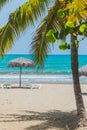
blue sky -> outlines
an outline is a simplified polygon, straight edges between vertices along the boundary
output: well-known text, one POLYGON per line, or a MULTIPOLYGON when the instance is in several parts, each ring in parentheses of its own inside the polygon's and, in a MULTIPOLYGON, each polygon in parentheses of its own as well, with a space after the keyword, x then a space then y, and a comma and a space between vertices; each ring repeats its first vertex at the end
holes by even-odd
MULTIPOLYGON (((37 24, 36 25, 31 27, 27 28, 27 30, 26 30, 18 37, 16 39, 13 46, 12 47, 8 52, 8 54, 29 54, 30 52, 30 44, 32 40, 32 37, 34 34, 37 24)), ((0 13, 0 27, 4 25, 8 20, 8 17, 10 13, 14 11, 22 4, 27 0, 10 0, 10 2, 6 4, 5 5, 1 10, 0 13)), ((64 51, 60 51, 58 48, 58 43, 55 43, 53 48, 52 48, 50 53, 53 54, 69 54, 70 52, 68 50, 64 51)), ((87 44, 87 39, 84 40, 84 41, 80 43, 79 50, 79 54, 87 54, 87 48, 86 50, 87 46, 86 48, 87 44)))

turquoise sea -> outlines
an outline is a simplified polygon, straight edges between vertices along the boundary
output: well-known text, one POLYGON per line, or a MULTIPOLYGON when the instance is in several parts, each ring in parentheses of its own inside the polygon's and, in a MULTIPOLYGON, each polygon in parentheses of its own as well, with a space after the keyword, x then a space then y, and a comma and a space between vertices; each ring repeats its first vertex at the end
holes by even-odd
MULTIPOLYGON (((44 68, 41 70, 37 71, 35 67, 33 68, 23 68, 22 71, 22 81, 25 82, 43 82, 60 83, 71 83, 72 81, 71 69, 70 65, 71 63, 70 56, 68 55, 50 55, 45 59, 44 68)), ((19 68, 8 68, 8 62, 13 59, 21 57, 27 58, 32 60, 32 56, 30 55, 5 55, 4 58, 0 59, 0 82, 18 82, 19 80, 19 68)), ((79 67, 80 67, 87 64, 87 55, 79 55, 79 67)), ((87 78, 85 77, 81 77, 80 80, 81 82, 85 83, 87 82, 87 78)))

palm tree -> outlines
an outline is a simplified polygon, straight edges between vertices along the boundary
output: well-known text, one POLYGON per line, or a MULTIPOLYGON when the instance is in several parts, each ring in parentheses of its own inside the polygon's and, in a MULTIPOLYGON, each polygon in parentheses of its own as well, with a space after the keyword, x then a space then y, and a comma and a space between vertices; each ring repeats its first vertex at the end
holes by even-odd
MULTIPOLYGON (((86 113, 82 97, 81 93, 81 89, 79 81, 78 66, 78 43, 79 43, 77 35, 83 36, 82 37, 87 35, 87 30, 86 25, 87 23, 86 18, 87 10, 86 6, 87 4, 87 0, 54 0, 55 3, 53 3, 51 8, 49 8, 47 16, 43 19, 41 23, 38 27, 36 31, 31 45, 32 45, 32 49, 33 51, 35 63, 36 63, 38 67, 39 67, 43 66, 44 60, 50 48, 51 47, 49 46, 54 44, 49 44, 49 42, 55 42, 56 39, 60 39, 66 41, 66 37, 70 34, 71 38, 70 44, 64 43, 59 46, 62 49, 71 49, 71 62, 73 78, 74 89, 76 101, 77 110, 78 118, 81 126, 82 125, 86 125, 85 123, 87 118, 86 117, 86 113)), ((45 12, 50 2, 48 1, 50 0, 29 0, 26 2, 21 6, 16 11, 11 14, 10 14, 8 22, 0 30, 0 54, 3 55, 12 45, 15 37, 20 34, 20 32, 24 30, 28 25, 34 24, 34 21, 38 19, 38 17, 40 17, 43 12, 45 12)))
POLYGON ((75 96, 77 109, 78 120, 78 124, 81 126, 85 126, 87 121, 86 111, 84 105, 83 99, 81 93, 81 89, 79 80, 78 65, 78 47, 79 41, 77 37, 77 36, 81 35, 79 36, 85 37, 87 34, 87 33, 85 33, 87 30, 86 26, 87 22, 86 20, 87 12, 86 6, 87 2, 87 1, 81 0, 63 1, 57 1, 54 6, 55 7, 50 8, 49 12, 48 10, 48 15, 44 18, 41 24, 36 31, 35 35, 32 42, 32 48, 34 56, 35 63, 39 66, 42 66, 44 61, 45 55, 46 57, 50 44, 49 46, 49 42, 53 42, 57 39, 56 38, 60 39, 65 40, 65 43, 59 45, 61 46, 58 46, 62 49, 65 49, 70 48, 71 50, 71 64, 73 79, 73 83, 75 96), (71 35, 71 39, 70 44, 67 44, 66 42, 66 38, 69 34, 71 35), (55 34, 57 34, 57 37, 55 37, 55 34))

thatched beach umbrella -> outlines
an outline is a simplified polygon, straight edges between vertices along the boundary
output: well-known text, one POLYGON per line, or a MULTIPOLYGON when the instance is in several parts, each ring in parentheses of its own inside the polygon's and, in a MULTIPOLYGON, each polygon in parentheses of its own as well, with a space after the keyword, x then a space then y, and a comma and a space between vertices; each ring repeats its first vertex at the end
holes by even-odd
POLYGON ((79 76, 83 76, 81 75, 86 76, 87 76, 87 65, 85 65, 79 69, 79 76))
POLYGON ((27 67, 25 68, 31 67, 29 68, 34 67, 34 62, 31 60, 24 58, 20 57, 22 58, 17 58, 8 62, 8 67, 20 67, 20 74, 19 87, 21 87, 21 79, 22 67, 27 67))

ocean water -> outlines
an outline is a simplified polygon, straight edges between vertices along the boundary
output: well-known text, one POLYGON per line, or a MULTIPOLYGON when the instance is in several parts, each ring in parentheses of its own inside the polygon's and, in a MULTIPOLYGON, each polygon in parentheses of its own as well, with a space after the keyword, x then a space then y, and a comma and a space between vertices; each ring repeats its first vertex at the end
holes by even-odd
MULTIPOLYGON (((36 67, 32 68, 22 68, 22 82, 46 82, 50 83, 48 82, 55 83, 72 83, 72 79, 71 64, 70 56, 68 55, 49 55, 45 60, 43 69, 42 69, 38 71, 37 71, 36 67)), ((32 56, 30 55, 5 55, 4 58, 0 59, 0 82, 19 82, 19 68, 10 68, 8 67, 8 63, 9 61, 14 59, 17 58, 22 57, 27 58, 32 60, 32 56)), ((79 67, 80 67, 87 64, 87 55, 79 55, 79 67)), ((87 83, 87 78, 83 76, 80 79, 81 82, 86 83, 87 83)))

